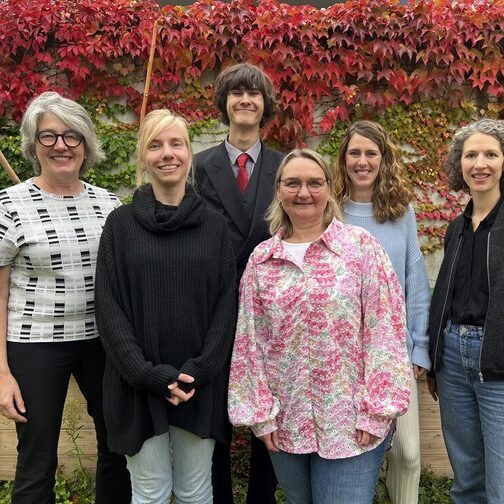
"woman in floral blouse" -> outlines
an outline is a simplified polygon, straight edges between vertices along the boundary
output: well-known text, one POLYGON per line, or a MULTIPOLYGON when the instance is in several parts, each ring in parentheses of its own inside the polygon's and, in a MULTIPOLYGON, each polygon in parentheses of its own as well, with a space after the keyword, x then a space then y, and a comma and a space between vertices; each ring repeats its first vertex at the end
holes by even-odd
POLYGON ((392 419, 406 411, 410 392, 410 375, 405 338, 404 302, 400 285, 388 259, 376 240, 363 229, 343 224, 340 220, 340 211, 332 196, 332 174, 322 158, 310 149, 291 151, 279 168, 276 179, 276 197, 267 215, 273 237, 257 246, 251 256, 240 285, 240 308, 231 368, 228 405, 231 422, 235 425, 248 425, 269 449, 277 477, 289 503, 371 504, 383 456, 390 440, 392 419))

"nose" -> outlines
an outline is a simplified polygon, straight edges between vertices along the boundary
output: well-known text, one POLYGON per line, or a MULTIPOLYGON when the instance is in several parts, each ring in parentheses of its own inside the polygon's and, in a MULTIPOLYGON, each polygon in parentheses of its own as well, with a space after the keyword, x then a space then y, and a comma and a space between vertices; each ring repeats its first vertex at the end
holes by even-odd
POLYGON ((251 101, 249 93, 247 91, 243 91, 243 92, 241 96, 241 100, 240 100, 243 104, 243 102, 248 103, 251 101))
POLYGON ((298 193, 298 196, 303 197, 309 197, 310 195, 307 184, 303 182, 301 185, 300 189, 298 193))
POLYGON ((163 145, 162 156, 164 159, 168 159, 173 157, 173 152, 171 146, 168 144, 163 145))
POLYGON ((478 168, 479 167, 483 167, 486 165, 485 158, 483 153, 479 153, 476 158, 475 160, 474 167, 478 168))
POLYGON ((358 165, 361 166, 365 166, 367 165, 367 161, 365 153, 361 153, 358 159, 358 165))
POLYGON ((63 137, 61 136, 57 136, 56 142, 53 147, 54 148, 65 150, 67 147, 63 140, 63 137))

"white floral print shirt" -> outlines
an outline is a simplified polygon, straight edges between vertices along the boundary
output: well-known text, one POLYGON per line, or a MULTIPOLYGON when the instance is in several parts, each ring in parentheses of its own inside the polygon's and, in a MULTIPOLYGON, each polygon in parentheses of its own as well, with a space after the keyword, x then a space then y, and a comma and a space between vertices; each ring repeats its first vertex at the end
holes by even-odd
POLYGON ((307 248, 302 269, 297 266, 282 245, 281 233, 258 245, 251 256, 240 285, 240 306, 231 366, 228 403, 229 414, 232 424, 250 426, 257 437, 278 430, 280 449, 290 453, 318 453, 322 458, 333 459, 355 456, 376 447, 381 440, 363 448, 356 443, 356 428, 382 438, 386 435, 394 418, 406 411, 409 402, 411 373, 406 349, 404 301, 401 287, 388 258, 377 241, 363 229, 342 223, 335 219, 320 237, 307 248))

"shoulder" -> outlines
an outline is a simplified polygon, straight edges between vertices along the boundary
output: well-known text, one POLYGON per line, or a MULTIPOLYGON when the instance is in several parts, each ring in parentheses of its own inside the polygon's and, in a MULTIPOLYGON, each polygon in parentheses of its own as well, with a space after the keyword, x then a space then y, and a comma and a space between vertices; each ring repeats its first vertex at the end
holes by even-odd
POLYGON ((194 163, 196 168, 201 165, 207 162, 217 155, 219 156, 222 155, 224 143, 223 142, 213 147, 201 151, 194 155, 194 163))
POLYGON ((285 156, 285 153, 283 153, 274 149, 267 147, 263 142, 262 145, 262 149, 263 155, 264 157, 268 157, 277 161, 279 163, 278 164, 282 161, 285 156))
POLYGON ((463 220, 464 218, 462 214, 461 214, 452 221, 448 226, 445 236, 445 243, 447 243, 450 239, 453 234, 461 231, 463 226, 463 220))
POLYGON ((381 248, 376 238, 368 231, 362 227, 342 222, 334 218, 324 234, 332 243, 337 244, 343 249, 350 247, 360 247, 373 246, 377 245, 381 248))
POLYGON ((108 190, 85 182, 85 187, 90 197, 93 197, 100 200, 109 201, 116 206, 120 206, 121 203, 117 195, 112 192, 108 190))

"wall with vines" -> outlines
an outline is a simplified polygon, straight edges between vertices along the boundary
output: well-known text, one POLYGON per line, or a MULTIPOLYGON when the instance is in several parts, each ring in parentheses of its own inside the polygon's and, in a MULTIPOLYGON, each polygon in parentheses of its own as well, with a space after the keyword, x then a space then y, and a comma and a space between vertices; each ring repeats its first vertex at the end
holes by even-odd
MULTIPOLYGON (((168 107, 189 120, 194 136, 203 133, 216 124, 216 113, 212 101, 212 81, 221 68, 235 61, 248 61, 262 66, 273 80, 278 91, 279 113, 263 132, 266 140, 284 150, 303 144, 316 145, 321 152, 334 156, 347 123, 358 118, 373 118, 383 123, 402 147, 406 167, 417 190, 416 206, 426 254, 439 247, 447 224, 459 210, 464 195, 449 193, 441 167, 446 145, 456 127, 481 116, 498 117, 504 113, 504 2, 500 0, 419 1, 400 6, 393 0, 363 0, 338 4, 322 11, 308 6, 287 6, 274 0, 218 2, 204 0, 187 7, 160 6, 149 0, 4 0, 0 5, 0 148, 23 180, 31 175, 31 169, 19 156, 18 123, 29 100, 44 90, 55 89, 81 102, 94 117, 108 160, 87 173, 89 181, 116 190, 130 190, 133 183, 133 166, 130 159, 134 144, 154 21, 158 20, 159 28, 148 108, 168 107)), ((2 173, 0 183, 3 187, 9 183, 2 173)))

